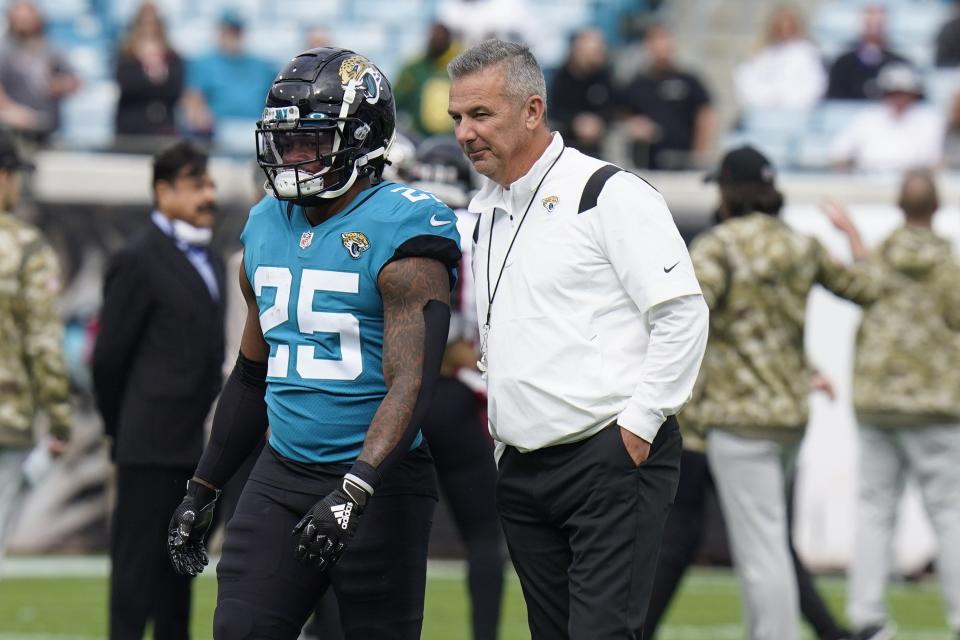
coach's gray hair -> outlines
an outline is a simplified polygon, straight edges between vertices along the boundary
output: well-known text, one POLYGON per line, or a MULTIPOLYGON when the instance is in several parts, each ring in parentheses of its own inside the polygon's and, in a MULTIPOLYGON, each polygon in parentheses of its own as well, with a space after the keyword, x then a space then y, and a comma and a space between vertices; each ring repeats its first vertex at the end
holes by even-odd
POLYGON ((545 79, 541 67, 527 46, 497 39, 488 39, 459 54, 447 66, 448 75, 454 80, 477 73, 489 68, 502 65, 505 71, 505 89, 508 95, 522 102, 534 95, 540 96, 546 105, 547 96, 545 79))

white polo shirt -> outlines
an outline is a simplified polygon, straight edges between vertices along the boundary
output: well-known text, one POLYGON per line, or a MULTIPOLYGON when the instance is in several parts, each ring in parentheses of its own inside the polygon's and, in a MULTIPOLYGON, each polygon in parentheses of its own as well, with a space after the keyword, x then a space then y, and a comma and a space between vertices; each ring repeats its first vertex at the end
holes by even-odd
POLYGON ((686 248, 662 196, 641 178, 622 171, 608 179, 595 207, 580 212, 581 198, 588 178, 606 163, 564 147, 561 135, 554 133, 551 145, 526 175, 505 189, 489 180, 470 203, 470 210, 480 215, 472 258, 479 323, 483 325, 490 309, 490 328, 486 339, 489 429, 501 452, 504 444, 525 451, 586 439, 616 419, 620 425, 651 443, 666 416, 676 413, 689 400, 706 344, 708 313, 686 248), (502 278, 492 303, 488 304, 502 267, 502 278), (519 225, 532 198, 525 221, 519 225), (533 192, 547 173, 538 193, 533 192))

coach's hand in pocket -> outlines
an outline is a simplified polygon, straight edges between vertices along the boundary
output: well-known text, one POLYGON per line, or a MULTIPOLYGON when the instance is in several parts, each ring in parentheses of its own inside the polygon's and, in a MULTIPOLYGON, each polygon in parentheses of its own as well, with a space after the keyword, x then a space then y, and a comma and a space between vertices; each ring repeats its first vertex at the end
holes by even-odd
POLYGON ((360 516, 370 497, 369 493, 358 484, 345 477, 340 487, 315 504, 307 514, 301 519, 292 532, 297 538, 296 557, 324 572, 337 563, 356 531, 360 516))
POLYGON ((192 479, 187 484, 187 491, 185 497, 172 516, 168 529, 168 553, 175 571, 182 575, 197 576, 209 562, 205 546, 205 538, 212 523, 215 503, 221 491, 199 483, 192 479))
POLYGON ((650 443, 619 425, 618 426, 623 444, 635 465, 639 466, 648 458, 650 451, 650 443))

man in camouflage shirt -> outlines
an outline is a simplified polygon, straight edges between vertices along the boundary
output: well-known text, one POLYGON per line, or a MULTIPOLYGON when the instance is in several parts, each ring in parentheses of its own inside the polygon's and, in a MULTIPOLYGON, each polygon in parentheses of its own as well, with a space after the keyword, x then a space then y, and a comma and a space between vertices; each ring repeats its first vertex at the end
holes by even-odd
POLYGON ((60 290, 60 274, 56 256, 38 230, 13 217, 9 212, 15 208, 19 194, 21 170, 30 167, 20 156, 11 137, 0 129, 0 558, 3 551, 3 543, 24 485, 22 465, 34 443, 34 415, 41 409, 47 413, 50 423, 49 451, 53 456, 62 453, 70 433, 70 413, 66 367, 62 351, 63 326, 55 304, 60 290))
POLYGON ((854 376, 854 402, 859 428, 859 489, 855 541, 849 580, 848 617, 865 638, 893 638, 894 628, 888 621, 884 594, 890 568, 892 543, 898 507, 908 475, 914 475, 938 539, 937 569, 947 607, 949 625, 960 639, 960 421, 960 267, 947 240, 933 233, 932 219, 940 204, 931 172, 921 169, 905 173, 898 202, 906 222, 868 256, 846 212, 835 202, 825 207, 835 225, 849 236, 855 257, 888 284, 882 296, 865 309, 857 337, 854 376))
POLYGON ((835 262, 817 240, 796 233, 777 217, 784 201, 774 185, 774 170, 768 160, 754 148, 744 147, 728 152, 714 177, 720 185, 722 222, 699 236, 691 246, 691 257, 710 312, 710 336, 693 398, 681 417, 685 430, 706 429, 708 460, 728 526, 731 548, 743 595, 747 636, 751 640, 795 640, 800 637, 797 581, 788 545, 786 487, 808 417, 808 397, 812 372, 804 353, 804 328, 807 296, 816 283, 840 296, 860 303, 874 296, 864 285, 867 281, 835 262))

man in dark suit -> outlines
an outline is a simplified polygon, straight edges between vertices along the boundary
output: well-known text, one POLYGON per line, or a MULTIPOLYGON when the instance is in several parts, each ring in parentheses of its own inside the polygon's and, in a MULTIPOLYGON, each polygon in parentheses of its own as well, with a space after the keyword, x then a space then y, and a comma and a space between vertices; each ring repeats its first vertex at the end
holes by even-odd
POLYGON ((112 259, 106 274, 99 335, 94 352, 93 369, 96 397, 117 467, 117 497, 112 526, 111 559, 110 639, 142 639, 147 620, 152 620, 155 640, 189 638, 190 580, 175 573, 165 553, 168 516, 176 507, 203 449, 205 419, 221 385, 224 343, 223 316, 224 269, 220 258, 207 250, 216 211, 215 188, 207 169, 207 156, 188 143, 180 142, 158 154, 154 159, 153 186, 155 209, 146 228, 112 259))

